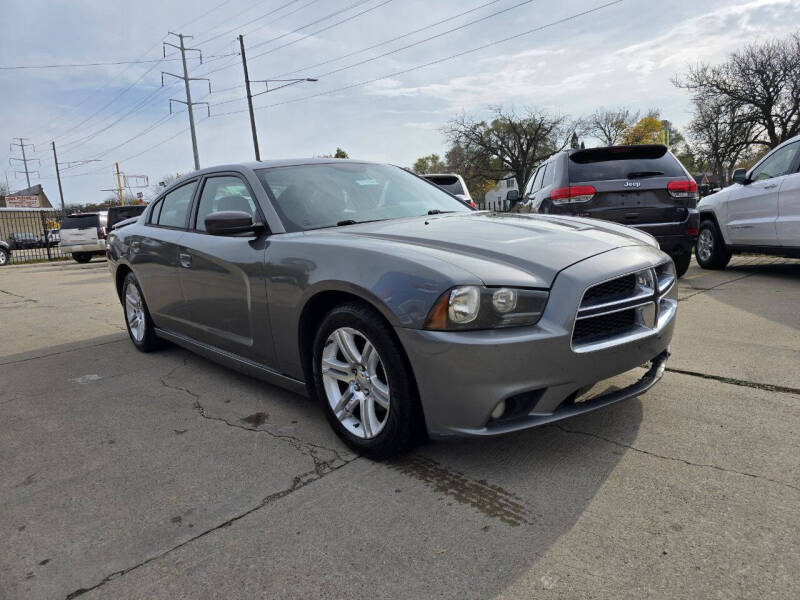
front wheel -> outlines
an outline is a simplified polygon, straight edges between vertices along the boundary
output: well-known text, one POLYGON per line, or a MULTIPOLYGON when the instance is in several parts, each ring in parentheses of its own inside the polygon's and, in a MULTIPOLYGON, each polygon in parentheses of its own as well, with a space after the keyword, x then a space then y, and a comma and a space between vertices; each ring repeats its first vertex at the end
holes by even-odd
POLYGON ((9 254, 5 249, 1 248, 0 249, 0 266, 4 266, 8 264, 10 262, 10 258, 9 254))
POLYGON ((91 261, 92 255, 84 253, 73 253, 72 256, 75 261, 79 263, 83 264, 87 263, 91 261))
POLYGON ((381 459, 402 453, 413 444, 418 406, 413 377, 402 349, 393 336, 389 327, 375 311, 359 303, 349 303, 334 308, 325 318, 315 337, 313 348, 313 391, 322 405, 327 418, 339 437, 354 450, 370 458, 381 459))
POLYGON ((724 269, 730 260, 732 254, 725 244, 717 225, 711 220, 704 220, 700 225, 698 234, 698 238, 695 245, 695 256, 699 265, 705 269, 724 269))

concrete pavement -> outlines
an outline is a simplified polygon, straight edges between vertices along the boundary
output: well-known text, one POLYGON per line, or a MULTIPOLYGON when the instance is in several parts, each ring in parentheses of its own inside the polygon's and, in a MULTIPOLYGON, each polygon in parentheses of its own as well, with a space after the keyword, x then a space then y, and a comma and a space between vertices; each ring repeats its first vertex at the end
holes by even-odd
POLYGON ((496 439, 427 444, 402 460, 379 464, 354 456, 340 443, 313 402, 223 368, 178 348, 144 356, 129 344, 105 263, 8 267, 0 271, 0 527, 0 598, 487 598, 738 598, 793 597, 800 586, 800 472, 797 468, 800 422, 800 355, 800 262, 737 257, 726 272, 705 272, 694 266, 683 281, 671 372, 646 396, 563 423, 496 439))

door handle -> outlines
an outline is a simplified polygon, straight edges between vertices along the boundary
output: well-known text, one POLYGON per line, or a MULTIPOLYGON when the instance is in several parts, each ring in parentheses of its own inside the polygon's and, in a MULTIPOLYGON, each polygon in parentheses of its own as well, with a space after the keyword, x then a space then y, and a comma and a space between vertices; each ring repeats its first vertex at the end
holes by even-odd
POLYGON ((778 187, 778 184, 774 184, 769 184, 764 186, 764 189, 772 189, 778 187))
POLYGON ((181 252, 179 255, 180 265, 185 268, 191 268, 192 258, 190 254, 181 252))

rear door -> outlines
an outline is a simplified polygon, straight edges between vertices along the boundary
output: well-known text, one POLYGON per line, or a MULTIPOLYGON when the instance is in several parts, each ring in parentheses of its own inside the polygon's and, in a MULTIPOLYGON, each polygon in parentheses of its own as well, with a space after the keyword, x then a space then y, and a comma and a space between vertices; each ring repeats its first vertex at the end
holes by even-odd
POLYGON ((204 179, 192 217, 189 229, 180 242, 180 277, 186 298, 192 337, 213 346, 269 366, 276 364, 269 322, 265 273, 265 252, 269 238, 265 232, 224 236, 207 234, 204 221, 208 215, 220 211, 240 211, 249 213, 255 222, 265 222, 251 188, 239 174, 230 172, 210 175, 204 179))
POLYGON ((66 247, 74 245, 98 245, 98 229, 100 225, 99 215, 95 213, 84 213, 67 216, 63 219, 60 230, 61 246, 66 247))
POLYGON ((186 303, 179 276, 179 249, 188 221, 191 204, 197 185, 197 179, 171 190, 153 204, 141 233, 129 237, 133 257, 131 261, 155 325, 160 328, 190 336, 190 323, 186 303))
POLYGON ((779 195, 778 218, 776 222, 776 231, 779 245, 791 247, 800 248, 800 151, 798 151, 793 168, 790 173, 784 176, 779 195))
POLYGON ((567 161, 570 186, 592 186, 596 191, 589 202, 570 205, 575 214, 639 227, 657 233, 657 226, 676 225, 688 218, 688 209, 696 206, 696 198, 676 198, 667 190, 671 181, 686 181, 692 178, 677 160, 662 146, 641 145, 588 149, 572 153, 567 161))

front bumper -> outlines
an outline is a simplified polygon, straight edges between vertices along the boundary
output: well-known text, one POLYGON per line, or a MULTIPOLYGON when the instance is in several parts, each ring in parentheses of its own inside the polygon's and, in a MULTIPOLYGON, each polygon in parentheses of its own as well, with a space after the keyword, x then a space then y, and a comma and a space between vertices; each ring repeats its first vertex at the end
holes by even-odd
POLYGON ((649 245, 616 249, 585 260, 561 272, 553 285, 545 312, 539 323, 532 327, 460 332, 445 332, 397 328, 397 333, 407 353, 416 378, 429 434, 434 437, 495 435, 537 426, 591 411, 642 393, 656 383, 663 372, 674 327, 676 283, 667 294, 669 304, 655 327, 650 331, 592 351, 575 351, 572 347, 572 334, 579 303, 586 288, 615 276, 654 266, 666 260, 665 255, 649 245), (577 393, 596 383, 629 371, 650 362, 648 373, 632 385, 583 403, 571 403, 577 393), (502 399, 515 408, 513 415, 492 421, 491 412, 502 399))

